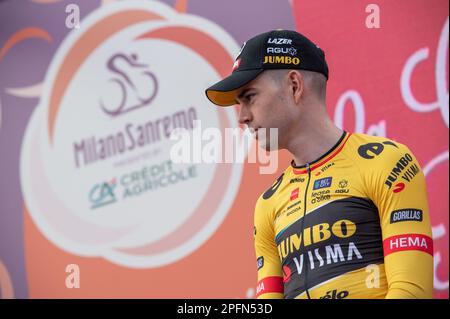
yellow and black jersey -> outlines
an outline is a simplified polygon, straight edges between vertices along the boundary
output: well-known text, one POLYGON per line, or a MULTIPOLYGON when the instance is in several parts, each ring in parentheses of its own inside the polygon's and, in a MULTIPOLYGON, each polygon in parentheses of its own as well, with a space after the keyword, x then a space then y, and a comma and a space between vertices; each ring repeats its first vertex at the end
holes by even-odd
POLYGON ((432 298, 433 278, 433 247, 424 174, 412 152, 404 145, 386 138, 354 133, 343 132, 342 137, 332 149, 320 158, 302 167, 296 167, 293 162, 267 191, 261 195, 256 204, 254 236, 258 276, 256 298, 322 298, 329 299, 352 298, 432 298))

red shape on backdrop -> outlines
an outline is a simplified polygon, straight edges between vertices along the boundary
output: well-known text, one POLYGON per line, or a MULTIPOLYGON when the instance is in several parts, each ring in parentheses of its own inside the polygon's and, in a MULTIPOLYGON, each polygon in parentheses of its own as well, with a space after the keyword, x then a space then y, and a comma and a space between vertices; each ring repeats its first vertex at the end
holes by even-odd
POLYGON ((433 229, 435 273, 435 298, 449 298, 448 237, 449 227, 448 218, 449 207, 448 196, 449 186, 448 167, 448 121, 448 1, 440 0, 431 2, 424 0, 413 1, 401 0, 395 2, 384 0, 377 1, 380 15, 380 28, 368 28, 365 21, 373 12, 368 9, 369 3, 353 0, 346 1, 344 7, 339 0, 293 0, 293 6, 298 31, 308 36, 325 51, 330 70, 330 77, 327 90, 327 102, 329 114, 347 130, 386 136, 407 145, 417 158, 426 176, 430 213, 433 229), (437 175, 433 169, 440 170, 437 175))

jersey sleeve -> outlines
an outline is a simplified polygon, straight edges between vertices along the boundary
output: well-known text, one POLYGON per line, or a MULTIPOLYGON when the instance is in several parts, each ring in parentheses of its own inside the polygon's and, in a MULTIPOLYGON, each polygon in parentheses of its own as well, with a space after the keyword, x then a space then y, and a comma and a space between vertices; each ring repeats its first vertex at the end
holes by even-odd
POLYGON ((387 299, 414 298, 431 298, 433 287, 433 244, 425 179, 424 175, 416 158, 406 146, 399 143, 385 143, 383 152, 368 164, 372 168, 367 168, 370 172, 367 176, 366 185, 370 197, 377 207, 379 212, 383 243, 385 269, 388 285, 387 299))
POLYGON ((280 299, 284 297, 284 291, 282 270, 281 262, 279 258, 275 240, 273 225, 270 219, 270 209, 264 199, 260 197, 256 204, 254 216, 254 241, 256 257, 258 281, 256 291, 256 298, 261 299, 280 299))

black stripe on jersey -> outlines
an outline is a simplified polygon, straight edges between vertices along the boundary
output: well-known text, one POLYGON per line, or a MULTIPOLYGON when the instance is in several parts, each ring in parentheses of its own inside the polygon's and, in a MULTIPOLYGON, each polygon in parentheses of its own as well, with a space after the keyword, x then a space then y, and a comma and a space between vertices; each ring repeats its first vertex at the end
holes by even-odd
POLYGON ((288 227, 277 237, 276 242, 282 263, 285 280, 284 286, 285 298, 293 298, 305 291, 305 270, 307 266, 307 281, 309 287, 315 286, 321 283, 348 272, 359 269, 371 264, 380 264, 384 263, 380 221, 378 211, 373 202, 367 199, 355 197, 350 197, 331 202, 311 212, 304 217, 303 233, 301 227, 301 218, 288 227))
POLYGON ((284 174, 285 173, 281 174, 275 183, 264 193, 262 197, 266 200, 270 198, 277 190, 281 184, 283 179, 284 174))

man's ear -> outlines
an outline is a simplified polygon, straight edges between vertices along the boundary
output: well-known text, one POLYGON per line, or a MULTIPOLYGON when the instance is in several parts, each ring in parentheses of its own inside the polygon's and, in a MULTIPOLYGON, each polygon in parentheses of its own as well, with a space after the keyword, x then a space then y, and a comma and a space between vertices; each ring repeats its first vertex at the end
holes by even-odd
POLYGON ((298 104, 302 96, 304 89, 304 80, 303 76, 299 71, 295 70, 291 70, 288 74, 288 79, 292 95, 293 98, 295 103, 298 104))

